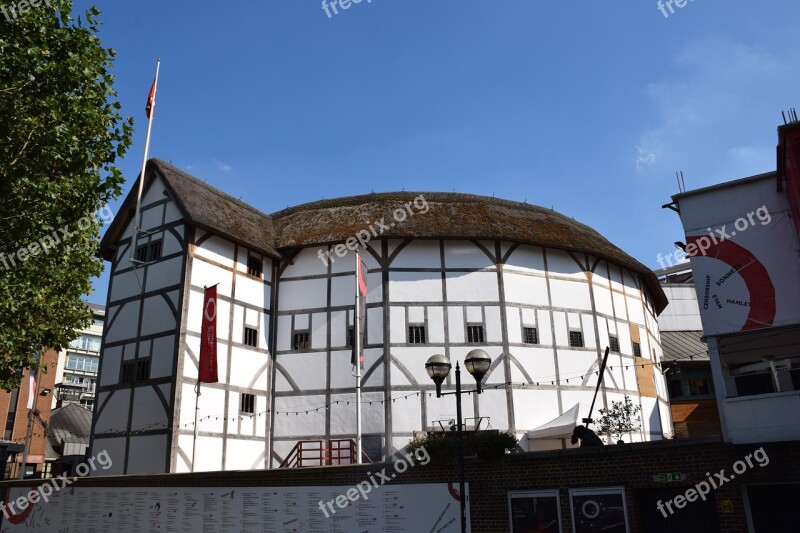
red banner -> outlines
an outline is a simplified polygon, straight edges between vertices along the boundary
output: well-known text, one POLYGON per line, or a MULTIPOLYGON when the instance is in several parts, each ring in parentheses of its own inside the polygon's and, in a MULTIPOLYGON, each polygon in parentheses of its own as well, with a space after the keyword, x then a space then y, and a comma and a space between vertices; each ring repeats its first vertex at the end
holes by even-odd
POLYGON ((217 355, 217 335, 216 328, 217 306, 217 288, 214 286, 205 289, 201 334, 201 341, 199 367, 199 376, 198 381, 201 383, 218 383, 217 355))
POLYGON ((358 311, 358 320, 355 320, 355 336, 358 343, 354 342, 351 358, 351 364, 355 367, 357 359, 363 370, 364 362, 364 346, 366 339, 366 310, 367 278, 368 270, 363 260, 357 255, 356 271, 357 279, 357 288, 355 301, 355 305, 358 311), (359 353, 356 353, 356 344, 358 345, 359 353))

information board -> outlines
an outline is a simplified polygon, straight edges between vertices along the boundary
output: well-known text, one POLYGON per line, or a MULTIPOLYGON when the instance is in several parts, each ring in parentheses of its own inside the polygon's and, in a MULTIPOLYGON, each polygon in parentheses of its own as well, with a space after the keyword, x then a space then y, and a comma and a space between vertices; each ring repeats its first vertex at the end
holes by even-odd
MULTIPOLYGON (((318 532, 334 533, 375 532, 432 532, 460 530, 458 493, 451 484, 390 484, 373 488, 364 498, 360 493, 351 498, 342 509, 335 502, 336 498, 346 494, 354 486, 295 487, 68 487, 51 495, 48 502, 40 501, 21 513, 5 506, 6 515, 0 515, 2 533, 33 531, 40 533, 223 533, 283 533, 318 532)), ((4 502, 11 502, 30 489, 14 488, 7 492, 4 502)))

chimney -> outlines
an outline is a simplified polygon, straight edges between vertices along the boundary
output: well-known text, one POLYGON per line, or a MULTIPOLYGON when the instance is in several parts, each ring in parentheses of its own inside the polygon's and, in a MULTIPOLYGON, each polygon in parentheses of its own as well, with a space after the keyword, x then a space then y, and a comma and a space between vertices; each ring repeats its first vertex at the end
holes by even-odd
POLYGON ((795 110, 791 109, 788 114, 788 120, 784 113, 784 125, 778 127, 779 142, 777 149, 777 190, 782 191, 785 187, 790 205, 795 226, 797 233, 800 239, 800 123, 795 110))

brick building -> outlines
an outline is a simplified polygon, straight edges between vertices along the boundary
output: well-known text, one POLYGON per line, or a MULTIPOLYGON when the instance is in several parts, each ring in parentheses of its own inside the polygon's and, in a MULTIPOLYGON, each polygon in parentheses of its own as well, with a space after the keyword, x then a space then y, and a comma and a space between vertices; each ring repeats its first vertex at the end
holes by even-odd
MULTIPOLYGON (((22 374, 21 387, 9 392, 0 390, 0 420, 5 421, 4 434, 0 443, 0 460, 5 459, 5 467, 0 474, 6 479, 19 477, 23 454, 23 449, 28 426, 29 370, 25 369, 22 374)), ((39 371, 36 386, 37 397, 35 407, 39 412, 39 417, 35 417, 32 427, 30 448, 27 462, 26 477, 40 477, 45 469, 45 429, 41 421, 47 422, 50 417, 51 396, 54 388, 57 353, 51 349, 42 354, 42 370, 39 371)))

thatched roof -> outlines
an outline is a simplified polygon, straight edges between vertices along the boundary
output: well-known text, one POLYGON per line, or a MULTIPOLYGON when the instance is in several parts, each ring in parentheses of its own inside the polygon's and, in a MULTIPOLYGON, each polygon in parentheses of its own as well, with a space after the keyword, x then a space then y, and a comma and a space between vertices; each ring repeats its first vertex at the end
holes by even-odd
MULTIPOLYGON (((159 159, 149 159, 147 169, 147 179, 145 183, 145 192, 152 184, 155 176, 159 175, 165 184, 170 195, 176 202, 192 225, 198 228, 211 231, 276 259, 282 259, 281 255, 275 248, 275 233, 270 216, 186 173, 170 164, 159 159)), ((116 217, 101 241, 101 255, 109 261, 113 254, 112 247, 120 238, 121 234, 129 223, 135 210, 138 187, 138 179, 119 211, 122 216, 116 217)))
POLYGON ((489 197, 457 193, 395 192, 372 194, 318 201, 289 208, 271 215, 277 234, 276 248, 293 248, 341 242, 383 219, 387 226, 394 221, 393 214, 396 210, 416 213, 380 233, 383 238, 452 239, 495 239, 589 253, 606 259, 642 275, 659 312, 667 305, 667 300, 654 273, 648 268, 614 245, 593 229, 553 210, 530 204, 489 197), (424 203, 421 199, 417 205, 407 206, 421 195, 429 208, 423 215, 424 203))
MULTIPOLYGON (((552 210, 529 204, 471 194, 402 192, 372 194, 317 201, 300 205, 267 215, 160 160, 150 160, 151 167, 160 174, 193 224, 208 229, 274 257, 281 258, 283 250, 342 242, 382 220, 388 225, 395 221, 392 212, 410 210, 415 214, 381 232, 381 238, 454 239, 498 239, 592 254, 627 268, 641 275, 659 312, 667 305, 667 299, 654 273, 610 242, 592 228, 552 210), (416 205, 406 206, 422 195, 429 208, 425 214, 422 199, 416 205)), ((111 228, 103 241, 105 247, 111 243, 107 241, 111 228)))

